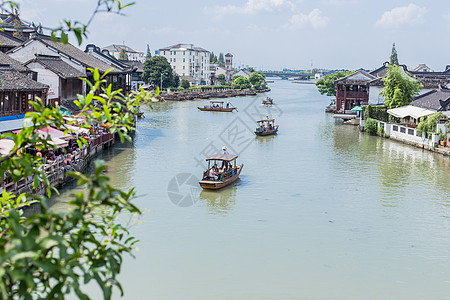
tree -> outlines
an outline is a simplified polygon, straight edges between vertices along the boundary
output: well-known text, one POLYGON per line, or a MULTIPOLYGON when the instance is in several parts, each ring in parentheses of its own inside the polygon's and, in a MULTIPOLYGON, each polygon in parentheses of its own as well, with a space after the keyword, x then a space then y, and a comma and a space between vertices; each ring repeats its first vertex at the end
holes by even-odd
POLYGON ((336 72, 332 74, 327 75, 317 81, 316 84, 318 90, 322 95, 325 94, 328 96, 336 96, 337 88, 335 84, 334 83, 335 80, 342 78, 351 74, 355 72, 353 71, 346 71, 344 72, 336 72))
POLYGON ((218 62, 217 56, 213 53, 215 52, 211 52, 210 57, 210 63, 213 64, 217 64, 218 62))
POLYGON ((251 86, 249 81, 248 78, 240 76, 238 76, 234 79, 234 83, 235 87, 239 89, 243 89, 250 88, 251 86))
POLYGON ((225 85, 226 83, 226 78, 224 74, 219 74, 217 77, 217 78, 219 81, 221 85, 225 85))
POLYGON ((252 73, 255 72, 254 68, 252 67, 249 67, 246 69, 252 73))
POLYGON ((125 48, 124 47, 122 48, 121 49, 119 53, 119 58, 117 59, 122 60, 128 61, 126 60, 128 60, 128 56, 125 48))
POLYGON ((148 59, 152 57, 149 45, 147 43, 147 51, 145 59, 148 59))
POLYGON ((179 79, 178 75, 174 74, 172 68, 170 64, 165 57, 161 56, 154 56, 144 62, 143 73, 142 78, 144 82, 152 84, 156 86, 161 86, 161 77, 162 79, 162 88, 178 87, 179 83, 179 79))
POLYGON ((190 86, 190 82, 186 79, 182 79, 181 82, 180 86, 186 90, 189 89, 190 86))
POLYGON ((217 63, 221 66, 225 66, 224 56, 223 53, 220 53, 218 58, 218 62, 217 63))
MULTIPOLYGON (((117 277, 120 271, 124 254, 131 254, 136 240, 129 235, 128 228, 123 222, 118 220, 118 216, 141 214, 139 209, 133 205, 134 190, 124 191, 114 188, 110 183, 102 161, 95 161, 95 171, 91 174, 69 173, 79 184, 84 186, 84 191, 72 196, 71 207, 67 212, 59 213, 48 209, 46 197, 25 193, 14 195, 4 189, 0 195, 0 299, 64 299, 67 294, 72 293, 83 299, 90 299, 83 289, 86 284, 96 283, 102 291, 104 299, 110 299, 114 287, 123 292, 117 277), (37 201, 41 203, 36 207, 40 213, 29 212, 29 216, 24 217, 23 208, 37 201)), ((0 139, 8 138, 14 141, 15 146, 7 155, 0 155, 0 178, 17 182, 25 178, 33 177, 33 188, 44 187, 49 197, 53 189, 45 172, 42 159, 28 150, 32 147, 42 151, 56 149, 49 139, 38 134, 38 130, 50 126, 61 128, 65 123, 59 108, 47 107, 39 98, 30 102, 35 111, 26 113, 25 121, 32 126, 23 128, 18 134, 6 133, 0 135, 0 139)), ((81 111, 77 119, 83 119, 86 125, 80 125, 89 129, 89 123, 102 123, 113 133, 118 134, 122 142, 126 139, 132 139, 129 135, 139 104, 150 100, 151 95, 142 90, 125 96, 120 90, 112 91, 111 85, 106 86, 105 74, 101 75, 97 69, 91 70, 94 82, 83 79, 89 89, 86 96, 79 95, 75 103, 81 111)), ((53 30, 66 36, 60 42, 67 42, 67 32, 75 33, 76 37, 84 38, 91 21, 86 24, 75 21, 53 30)), ((117 0, 106 0, 97 2, 97 8, 90 20, 102 9, 119 13, 126 7, 131 5, 117 0)), ((86 143, 86 139, 78 138, 77 143, 79 147, 86 143)), ((8 2, 11 6, 18 7, 16 3, 8 2)), ((68 125, 81 126, 72 122, 68 125)))
POLYGON ((382 79, 385 86, 380 94, 385 97, 384 103, 388 109, 399 107, 407 105, 412 101, 414 96, 417 95, 422 88, 421 84, 414 80, 410 80, 406 74, 402 73, 399 66, 394 64, 388 65, 388 72, 386 77, 382 79))
POLYGON ((264 81, 265 77, 262 73, 256 72, 252 72, 249 78, 249 82, 254 86, 252 87, 259 88, 263 81, 264 81))
POLYGON ((395 47, 395 43, 393 43, 390 59, 390 64, 393 65, 399 65, 397 52, 395 47))

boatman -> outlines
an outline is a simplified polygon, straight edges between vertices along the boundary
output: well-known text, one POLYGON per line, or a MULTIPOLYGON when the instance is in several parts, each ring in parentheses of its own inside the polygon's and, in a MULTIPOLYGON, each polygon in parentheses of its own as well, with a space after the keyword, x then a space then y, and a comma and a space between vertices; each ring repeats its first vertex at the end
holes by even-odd
MULTIPOLYGON (((228 166, 229 164, 229 162, 225 161, 224 162, 223 160, 222 165, 221 167, 223 168, 228 166)), ((223 152, 224 150, 223 154, 229 154, 229 152, 228 152, 226 147, 224 145, 222 148, 223 152)))
POLYGON ((268 114, 267 116, 266 114, 266 118, 269 119, 270 119, 268 114))
POLYGON ((227 98, 226 108, 229 108, 230 102, 229 98, 228 100, 227 98))
POLYGON ((228 152, 226 147, 224 146, 223 145, 222 150, 225 152, 222 154, 229 154, 229 152, 228 152))

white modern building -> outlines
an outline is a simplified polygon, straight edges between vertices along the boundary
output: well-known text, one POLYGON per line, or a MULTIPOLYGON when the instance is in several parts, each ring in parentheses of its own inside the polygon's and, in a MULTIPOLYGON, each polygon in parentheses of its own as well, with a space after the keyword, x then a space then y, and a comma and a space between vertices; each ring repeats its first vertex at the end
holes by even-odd
POLYGON ((168 47, 159 49, 158 54, 165 57, 171 65, 174 71, 181 77, 192 77, 194 81, 193 83, 201 85, 210 84, 211 80, 210 63, 210 52, 200 47, 196 47, 192 44, 178 44, 168 47))
POLYGON ((128 59, 128 61, 138 61, 142 63, 145 61, 145 56, 144 52, 142 52, 136 51, 128 46, 124 45, 120 45, 114 44, 102 48, 102 50, 108 50, 109 54, 113 56, 117 59, 119 58, 119 55, 121 51, 121 49, 124 49, 127 55, 128 59))

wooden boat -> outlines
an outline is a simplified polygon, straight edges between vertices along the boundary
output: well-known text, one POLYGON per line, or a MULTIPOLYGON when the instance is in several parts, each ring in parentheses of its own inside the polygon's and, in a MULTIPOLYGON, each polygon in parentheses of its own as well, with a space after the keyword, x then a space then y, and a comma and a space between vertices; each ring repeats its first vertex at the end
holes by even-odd
POLYGON ((265 136, 277 134, 279 126, 274 124, 275 119, 265 119, 267 120, 263 120, 257 121, 259 127, 257 129, 256 127, 255 134, 258 136, 265 136))
POLYGON ((225 102, 219 101, 210 101, 210 105, 208 106, 205 105, 204 107, 198 107, 199 110, 204 111, 208 111, 227 112, 231 112, 236 109, 238 108, 234 107, 228 107, 230 108, 223 107, 223 103, 225 102))
POLYGON ((272 105, 273 103, 273 99, 269 97, 268 97, 262 101, 262 104, 267 105, 272 105))
POLYGON ((232 154, 216 154, 206 159, 208 163, 208 168, 203 174, 202 180, 199 182, 200 186, 204 189, 211 189, 215 190, 227 186, 237 180, 243 168, 243 164, 239 165, 236 164, 236 160, 239 156, 232 154), (222 162, 222 169, 216 174, 217 178, 211 177, 210 174, 211 169, 213 169, 217 162, 222 162), (211 166, 211 161, 213 163, 211 166))

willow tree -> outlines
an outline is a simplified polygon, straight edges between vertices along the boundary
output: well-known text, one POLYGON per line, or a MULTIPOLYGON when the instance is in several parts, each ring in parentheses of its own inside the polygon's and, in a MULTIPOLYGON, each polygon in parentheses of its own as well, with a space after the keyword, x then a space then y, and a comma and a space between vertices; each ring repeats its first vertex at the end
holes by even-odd
POLYGON ((384 101, 387 108, 389 109, 403 106, 408 105, 412 101, 414 96, 418 95, 423 86, 415 80, 409 78, 406 74, 402 72, 399 66, 394 64, 388 65, 388 72, 386 77, 382 79, 385 86, 380 94, 386 99, 384 101))

